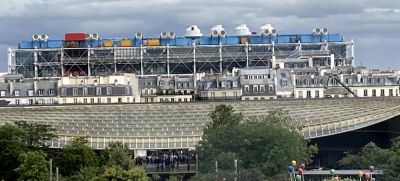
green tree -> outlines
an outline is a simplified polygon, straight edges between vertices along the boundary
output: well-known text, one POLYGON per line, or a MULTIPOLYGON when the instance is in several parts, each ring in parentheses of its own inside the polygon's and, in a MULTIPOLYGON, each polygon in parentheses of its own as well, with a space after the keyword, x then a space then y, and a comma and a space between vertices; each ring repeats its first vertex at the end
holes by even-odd
POLYGON ((104 152, 103 150, 102 159, 103 164, 110 166, 114 166, 112 165, 118 166, 126 170, 132 168, 133 164, 132 154, 129 150, 127 145, 122 144, 122 142, 111 142, 104 152))
POLYGON ((5 180, 17 180, 17 175, 15 169, 19 166, 19 162, 18 158, 20 154, 24 153, 27 149, 26 145, 21 141, 21 137, 24 133, 21 129, 13 125, 6 124, 0 127, 0 180, 4 179, 5 180))
POLYGON ((379 147, 374 143, 369 143, 365 145, 359 153, 347 155, 338 162, 342 168, 361 169, 367 169, 369 165, 373 165, 377 169, 382 169, 384 173, 383 175, 379 175, 379 180, 386 181, 398 180, 400 177, 400 137, 397 137, 391 140, 391 147, 388 149, 383 149, 379 147))
POLYGON ((60 168, 60 173, 65 176, 70 176, 77 172, 81 171, 82 168, 89 167, 89 168, 94 167, 94 168, 98 167, 98 160, 97 156, 93 150, 87 145, 88 141, 85 137, 78 137, 72 141, 72 143, 63 148, 60 154, 58 160, 57 158, 56 163, 60 168))
POLYGON ((37 123, 28 122, 24 121, 17 121, 13 123, 18 127, 22 129, 24 134, 21 137, 28 146, 39 147, 44 147, 45 145, 44 143, 49 140, 56 137, 55 133, 55 129, 53 128, 49 125, 37 123))
POLYGON ((113 165, 111 166, 107 166, 104 168, 104 172, 101 176, 101 178, 105 180, 120 181, 129 181, 127 180, 134 181, 147 181, 148 179, 146 171, 142 168, 138 167, 134 167, 130 169, 126 170, 117 165, 113 165))
POLYGON ((71 176, 66 178, 66 180, 71 181, 85 181, 96 180, 100 174, 100 169, 97 167, 92 166, 88 166, 86 167, 81 167, 79 171, 74 173, 75 174, 71 176))
MULTIPOLYGON (((300 163, 310 163, 312 154, 316 153, 318 149, 313 145, 308 147, 308 141, 303 138, 298 132, 298 130, 288 124, 289 120, 287 120, 282 111, 278 110, 271 111, 269 114, 261 118, 253 118, 245 120, 240 113, 235 113, 232 106, 220 105, 210 115, 212 122, 208 124, 204 131, 202 140, 197 147, 197 151, 199 155, 200 163, 200 171, 205 172, 214 172, 215 168, 215 160, 222 159, 221 161, 228 159, 232 159, 232 156, 236 155, 239 161, 239 167, 245 170, 250 169, 256 169, 262 172, 263 175, 271 176, 285 172, 287 167, 291 160, 295 159, 300 163)), ((229 162, 233 165, 233 159, 229 162)))
POLYGON ((46 154, 43 152, 39 150, 40 151, 35 151, 31 152, 21 153, 19 157, 20 164, 18 168, 16 168, 16 172, 20 175, 19 176, 18 180, 28 180, 37 181, 46 180, 48 177, 48 172, 47 161, 45 160, 46 154))

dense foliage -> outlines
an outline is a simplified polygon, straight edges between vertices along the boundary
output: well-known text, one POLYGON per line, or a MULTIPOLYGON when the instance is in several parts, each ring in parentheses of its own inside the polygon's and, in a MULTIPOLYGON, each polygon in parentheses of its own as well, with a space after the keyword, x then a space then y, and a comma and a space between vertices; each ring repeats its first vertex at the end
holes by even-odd
POLYGON ((50 149, 45 145, 46 141, 55 138, 54 131, 50 126, 36 123, 16 122, 13 124, 7 124, 0 127, 0 180, 48 180, 49 176, 49 160, 53 158, 53 175, 56 166, 60 168, 60 180, 83 181, 92 180, 96 181, 117 180, 128 180, 143 181, 148 179, 146 172, 143 168, 135 167, 129 151, 126 146, 119 142, 112 142, 105 151, 103 151, 99 157, 87 144, 87 139, 83 137, 79 137, 73 140, 72 143, 60 150, 54 150, 50 149))
MULTIPOLYGON (((246 180, 259 180, 263 175, 268 176, 273 176, 285 173, 288 163, 294 159, 301 163, 309 163, 313 154, 317 152, 316 145, 308 146, 308 142, 300 135, 296 129, 288 125, 288 121, 284 116, 282 112, 278 110, 273 111, 264 117, 260 118, 244 119, 242 115, 234 112, 232 106, 220 105, 210 115, 213 121, 205 128, 202 140, 197 148, 200 161, 200 171, 203 173, 215 173, 215 161, 218 161, 219 172, 222 173, 226 172, 233 173, 233 167, 234 159, 238 159, 239 174, 246 175, 246 180)), ((202 177, 201 173, 197 178, 202 177)))
POLYGON ((391 147, 387 149, 380 148, 376 144, 372 142, 365 145, 359 153, 355 154, 350 154, 345 157, 339 161, 339 165, 344 168, 361 169, 367 169, 371 164, 377 169, 382 169, 384 173, 382 176, 378 176, 380 180, 385 181, 389 181, 398 180, 400 177, 400 137, 397 137, 391 140, 391 147))

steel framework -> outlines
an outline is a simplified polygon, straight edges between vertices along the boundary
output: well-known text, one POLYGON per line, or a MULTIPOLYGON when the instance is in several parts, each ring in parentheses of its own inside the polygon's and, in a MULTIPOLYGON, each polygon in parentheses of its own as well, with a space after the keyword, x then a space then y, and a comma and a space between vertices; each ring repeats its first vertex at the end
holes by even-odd
MULTIPOLYGON (((28 78, 55 77, 68 76, 91 76, 108 75, 120 73, 134 73, 143 76, 181 74, 189 74, 193 75, 200 72, 213 72, 218 73, 229 71, 234 67, 238 68, 253 67, 260 67, 276 68, 276 61, 295 60, 316 60, 327 61, 326 66, 350 65, 354 64, 354 41, 349 42, 296 43, 262 44, 212 45, 163 46, 118 47, 75 48, 19 49, 8 49, 8 71, 14 73, 19 73, 28 78)), ((313 67, 312 63, 308 66, 313 67)))

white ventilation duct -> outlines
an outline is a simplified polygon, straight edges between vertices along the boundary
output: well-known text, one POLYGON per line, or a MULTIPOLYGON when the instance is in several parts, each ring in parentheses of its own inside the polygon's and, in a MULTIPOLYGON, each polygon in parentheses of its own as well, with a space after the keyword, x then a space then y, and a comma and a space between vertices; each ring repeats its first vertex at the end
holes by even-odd
POLYGON ((168 35, 168 32, 161 32, 160 35, 161 38, 166 39, 168 35))
POLYGON ((167 37, 171 39, 175 38, 176 34, 173 32, 168 32, 168 33, 167 37))
POLYGON ((40 37, 41 36, 37 34, 33 34, 35 35, 32 35, 32 40, 35 41, 39 41, 40 37))
POLYGON ((272 36, 270 35, 274 36, 277 35, 277 30, 274 28, 273 28, 271 24, 265 24, 263 25, 259 28, 261 36, 262 35, 267 36, 272 36))
POLYGON ((99 39, 99 35, 97 33, 93 33, 92 35, 91 33, 91 38, 94 40, 98 40, 99 39))
POLYGON ((85 38, 86 40, 90 40, 91 38, 91 34, 85 34, 85 38))
POLYGON ((327 28, 325 27, 323 28, 321 28, 321 34, 327 35, 329 32, 327 28))
POLYGON ((41 35, 40 36, 40 40, 43 41, 47 41, 49 37, 47 35, 43 34, 41 35))
POLYGON ((315 28, 313 31, 313 34, 320 35, 322 32, 323 31, 319 28, 315 28))
POLYGON ((238 36, 247 36, 251 35, 251 33, 249 29, 246 24, 241 24, 236 27, 235 28, 235 34, 238 36))
POLYGON ((219 36, 217 37, 222 37, 226 36, 226 32, 224 28, 223 29, 222 25, 217 25, 213 26, 210 30, 211 36, 215 37, 219 36))
POLYGON ((189 26, 186 30, 185 37, 190 38, 197 38, 203 36, 200 30, 197 25, 193 25, 189 26))
POLYGON ((135 38, 138 39, 142 39, 143 36, 142 33, 138 32, 135 34, 135 38))

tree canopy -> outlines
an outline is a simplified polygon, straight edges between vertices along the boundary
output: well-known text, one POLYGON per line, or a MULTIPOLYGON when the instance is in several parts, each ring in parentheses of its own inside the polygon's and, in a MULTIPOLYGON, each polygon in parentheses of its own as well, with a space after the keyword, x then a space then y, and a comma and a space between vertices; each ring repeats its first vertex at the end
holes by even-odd
POLYGON ((15 169, 19 176, 18 180, 30 180, 34 181, 47 180, 48 176, 48 171, 47 162, 45 159, 46 155, 44 152, 40 151, 29 151, 31 152, 22 153, 20 154, 19 159, 20 164, 18 168, 15 169))
POLYGON ((365 145, 359 153, 354 154, 350 154, 341 159, 338 163, 342 168, 361 169, 367 169, 371 165, 378 169, 382 169, 384 174, 381 176, 379 176, 379 180, 385 181, 389 181, 398 180, 400 177, 400 137, 395 137, 397 138, 392 139, 390 148, 385 149, 378 147, 375 143, 371 142, 365 145))
POLYGON ((294 159, 301 163, 309 163, 313 154, 317 152, 316 145, 308 146, 308 141, 301 136, 296 129, 292 127, 288 124, 289 120, 284 116, 282 111, 278 110, 272 111, 264 117, 246 119, 239 113, 235 113, 232 106, 220 105, 210 114, 212 121, 207 126, 204 131, 204 135, 197 148, 200 161, 200 171, 204 173, 211 172, 215 172, 215 161, 218 160, 220 169, 228 169, 232 170, 234 156, 238 161, 238 166, 244 174, 246 169, 256 169, 266 176, 272 176, 286 172, 287 165, 294 159))

